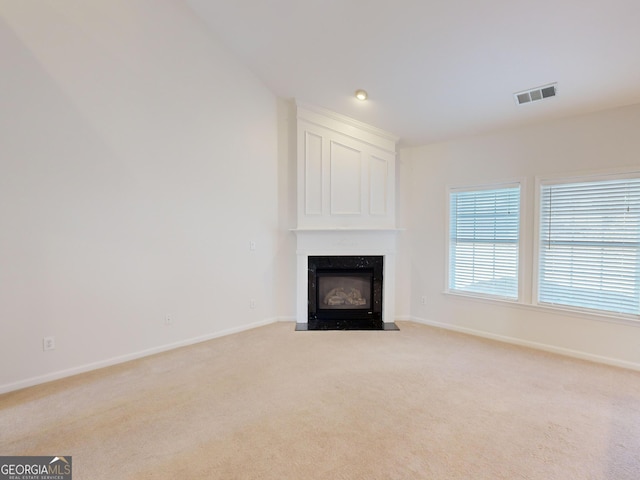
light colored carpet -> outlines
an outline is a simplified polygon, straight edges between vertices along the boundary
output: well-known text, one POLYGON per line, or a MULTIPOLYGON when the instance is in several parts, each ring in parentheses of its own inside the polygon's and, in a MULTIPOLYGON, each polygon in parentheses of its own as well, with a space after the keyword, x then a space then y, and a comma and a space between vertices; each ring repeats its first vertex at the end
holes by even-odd
POLYGON ((125 479, 369 479, 514 479, 565 480, 592 479, 633 480, 640 478, 640 373, 608 367, 449 332, 409 322, 398 322, 401 332, 356 331, 295 332, 293 323, 275 324, 90 373, 0 396, 0 455, 73 455, 74 480, 125 479))

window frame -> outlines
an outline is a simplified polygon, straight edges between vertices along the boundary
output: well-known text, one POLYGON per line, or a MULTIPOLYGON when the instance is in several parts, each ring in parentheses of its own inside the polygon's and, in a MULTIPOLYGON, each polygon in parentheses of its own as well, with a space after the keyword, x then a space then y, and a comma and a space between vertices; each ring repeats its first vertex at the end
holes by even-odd
POLYGON ((526 185, 525 178, 491 183, 447 186, 446 191, 445 246, 444 268, 445 274, 445 284, 444 293, 458 296, 475 298, 485 300, 521 304, 523 297, 523 257, 525 248, 525 238, 523 232, 526 185), (517 284, 516 293, 516 298, 508 297, 502 295, 467 291, 450 288, 451 270, 450 272, 451 238, 450 230, 451 224, 451 193, 473 192, 487 190, 509 189, 507 188, 519 188, 518 234, 516 265, 517 272, 516 277, 517 284))
POLYGON ((635 169, 610 172, 601 172, 577 174, 561 174, 545 176, 536 176, 535 184, 533 244, 531 299, 531 305, 538 308, 565 311, 570 313, 593 316, 608 319, 630 321, 634 324, 640 323, 640 314, 633 314, 601 309, 545 302, 539 301, 540 287, 541 261, 541 245, 542 195, 543 186, 618 180, 633 179, 640 179, 640 171, 635 169))

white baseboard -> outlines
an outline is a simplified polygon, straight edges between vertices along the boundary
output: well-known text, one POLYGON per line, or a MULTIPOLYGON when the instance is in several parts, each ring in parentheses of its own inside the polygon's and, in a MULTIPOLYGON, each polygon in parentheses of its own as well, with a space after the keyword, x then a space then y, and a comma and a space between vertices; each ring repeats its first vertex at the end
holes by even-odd
POLYGON ((429 320, 413 316, 411 316, 410 321, 457 332, 485 338, 502 342, 531 348, 598 363, 640 371, 640 364, 620 359, 602 356, 582 351, 574 350, 547 344, 540 343, 492 333, 429 320))
POLYGON ((178 348, 195 344, 267 325, 281 321, 287 321, 286 319, 276 318, 270 318, 261 321, 200 336, 128 354, 63 370, 50 373, 45 375, 33 377, 9 384, 0 385, 0 394, 6 393, 60 379, 137 359, 160 353, 178 348))
MULTIPOLYGON (((178 348, 195 344, 267 325, 278 322, 295 322, 295 317, 274 317, 257 322, 212 333, 136 352, 43 375, 0 386, 0 394, 6 393, 110 366, 160 353, 178 348)), ((516 338, 429 320, 413 316, 396 316, 397 321, 411 321, 422 324, 503 342, 558 354, 571 357, 624 368, 640 371, 640 364, 619 359, 607 357, 546 344, 524 340, 516 338)))

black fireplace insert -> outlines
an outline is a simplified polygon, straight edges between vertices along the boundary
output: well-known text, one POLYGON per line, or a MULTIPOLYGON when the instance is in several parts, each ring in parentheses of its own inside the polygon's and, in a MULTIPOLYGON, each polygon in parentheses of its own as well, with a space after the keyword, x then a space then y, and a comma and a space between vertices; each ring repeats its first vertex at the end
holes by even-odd
POLYGON ((357 329, 380 330, 384 329, 382 314, 383 268, 383 256, 309 256, 308 261, 308 330, 322 330, 339 329, 344 330, 357 329))

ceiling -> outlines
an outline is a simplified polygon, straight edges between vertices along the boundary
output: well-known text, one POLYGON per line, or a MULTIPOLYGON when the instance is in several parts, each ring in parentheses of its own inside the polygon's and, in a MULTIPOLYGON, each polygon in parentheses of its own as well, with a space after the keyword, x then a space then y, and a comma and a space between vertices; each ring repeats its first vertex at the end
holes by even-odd
POLYGON ((536 2, 513 0, 185 0, 230 50, 278 96, 335 111, 400 136, 402 146, 419 145, 640 102, 640 0, 540 0, 536 2), (554 82, 558 84, 557 97, 519 106, 514 101, 513 93, 554 82), (354 91, 360 88, 367 90, 370 98, 365 103, 354 99, 354 91))

